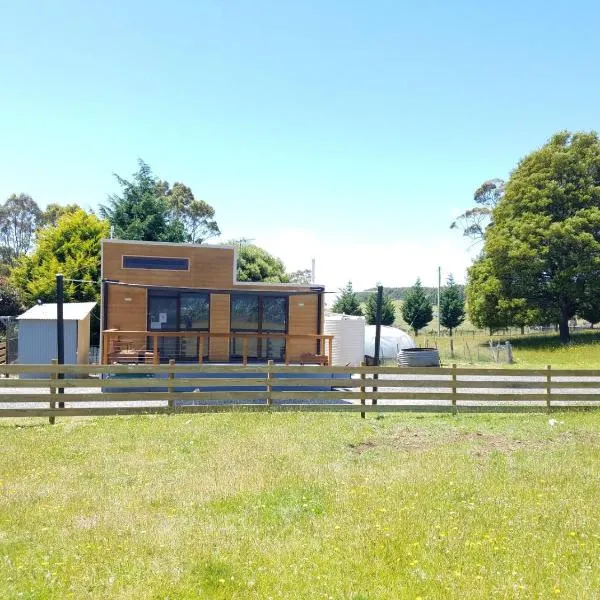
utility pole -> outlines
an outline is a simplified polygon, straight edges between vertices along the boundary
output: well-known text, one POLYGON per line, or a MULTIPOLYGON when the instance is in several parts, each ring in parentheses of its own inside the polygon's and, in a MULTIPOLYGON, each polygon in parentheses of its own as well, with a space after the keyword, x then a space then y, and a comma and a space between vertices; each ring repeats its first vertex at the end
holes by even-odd
POLYGON ((440 318, 440 307, 441 285, 441 266, 438 266, 438 279, 437 302, 438 324, 438 339, 440 336, 441 331, 440 318))

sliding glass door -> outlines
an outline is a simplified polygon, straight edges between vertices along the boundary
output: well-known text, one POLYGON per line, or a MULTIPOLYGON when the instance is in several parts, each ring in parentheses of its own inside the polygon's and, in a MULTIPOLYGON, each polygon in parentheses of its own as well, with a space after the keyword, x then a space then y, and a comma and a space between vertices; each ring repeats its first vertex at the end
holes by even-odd
MULTIPOLYGON (((285 337, 268 337, 268 333, 279 333, 284 335, 287 331, 288 299, 284 296, 277 296, 253 294, 231 294, 231 316, 230 327, 232 332, 261 334, 260 337, 247 336, 247 355, 249 359, 283 361, 285 357, 285 337)), ((232 359, 239 359, 243 357, 244 351, 244 336, 233 336, 230 350, 232 359)))
MULTIPOLYGON (((164 332, 176 332, 180 331, 201 332, 209 330, 209 297, 208 293, 187 292, 175 290, 148 290, 148 331, 159 333, 164 332)), ((161 361, 172 359, 182 362, 196 362, 199 358, 199 342, 197 336, 166 336, 158 338, 158 348, 161 361)), ((208 356, 208 337, 203 344, 203 356, 208 356)), ((152 336, 147 347, 152 348, 152 336)))

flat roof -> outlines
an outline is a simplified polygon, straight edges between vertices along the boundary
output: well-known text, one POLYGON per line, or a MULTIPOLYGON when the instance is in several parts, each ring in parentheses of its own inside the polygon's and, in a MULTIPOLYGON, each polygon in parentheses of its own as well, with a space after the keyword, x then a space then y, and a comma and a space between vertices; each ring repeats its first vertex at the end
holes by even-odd
POLYGON ((105 238, 101 240, 102 244, 106 243, 139 245, 160 246, 180 247, 203 248, 236 250, 235 246, 228 244, 203 244, 170 242, 135 240, 128 240, 113 238, 105 238))
MULTIPOLYGON (((19 320, 57 320, 57 303, 46 303, 48 304, 35 305, 17 318, 19 320)), ((85 319, 96 305, 96 302, 88 302, 84 303, 63 303, 63 320, 77 321, 85 319)))

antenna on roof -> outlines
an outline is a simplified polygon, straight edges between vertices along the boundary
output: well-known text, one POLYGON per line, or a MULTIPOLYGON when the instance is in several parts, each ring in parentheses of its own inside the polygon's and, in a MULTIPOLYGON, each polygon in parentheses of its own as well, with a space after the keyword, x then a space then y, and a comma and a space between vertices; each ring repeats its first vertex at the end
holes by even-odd
POLYGON ((312 258, 311 275, 311 282, 314 286, 316 279, 315 262, 316 264, 315 258, 312 258))
POLYGON ((231 243, 238 246, 238 250, 239 248, 241 251, 242 246, 246 245, 254 241, 256 239, 254 238, 247 238, 241 237, 243 238, 239 238, 231 240, 231 243))

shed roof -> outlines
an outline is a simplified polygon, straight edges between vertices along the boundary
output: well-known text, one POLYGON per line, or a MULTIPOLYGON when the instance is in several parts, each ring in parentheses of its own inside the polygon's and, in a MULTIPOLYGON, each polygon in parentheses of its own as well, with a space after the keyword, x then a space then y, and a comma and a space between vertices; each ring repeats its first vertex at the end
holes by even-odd
MULTIPOLYGON (((46 303, 48 304, 35 305, 17 318, 19 320, 57 320, 57 303, 46 303)), ((63 306, 63 320, 77 321, 85 319, 96 305, 96 302, 86 302, 84 303, 65 303, 63 306)))

